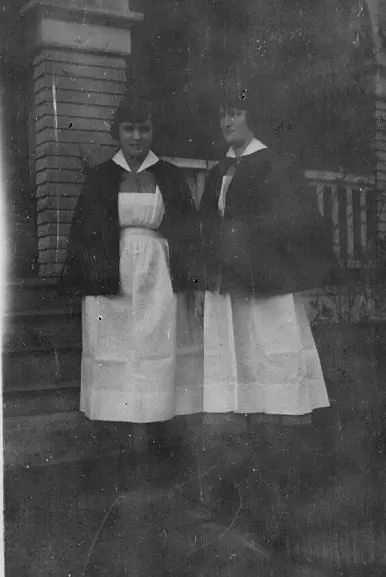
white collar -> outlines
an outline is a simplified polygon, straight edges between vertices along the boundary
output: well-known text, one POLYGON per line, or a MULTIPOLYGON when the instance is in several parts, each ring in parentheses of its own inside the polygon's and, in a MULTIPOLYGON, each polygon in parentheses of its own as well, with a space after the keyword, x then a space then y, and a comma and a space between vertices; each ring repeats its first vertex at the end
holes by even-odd
MULTIPOLYGON (((157 163, 159 159, 156 154, 155 154, 150 150, 140 166, 137 173, 144 171, 151 166, 157 163)), ((128 172, 132 172, 132 171, 125 158, 121 148, 114 156, 112 159, 115 163, 128 172)))
MULTIPOLYGON (((255 138, 253 138, 249 144, 247 146, 243 152, 241 156, 246 156, 267 148, 267 146, 265 145, 260 141, 255 138)), ((236 156, 234 149, 230 147, 226 155, 228 157, 235 158, 236 156)))

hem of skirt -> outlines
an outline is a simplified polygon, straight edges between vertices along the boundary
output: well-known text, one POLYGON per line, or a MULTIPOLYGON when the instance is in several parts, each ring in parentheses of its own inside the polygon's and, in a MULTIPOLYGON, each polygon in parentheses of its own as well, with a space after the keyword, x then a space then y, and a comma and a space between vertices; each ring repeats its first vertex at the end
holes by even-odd
POLYGON ((162 418, 156 417, 149 419, 143 419, 143 420, 131 418, 120 418, 115 416, 109 415, 105 415, 89 413, 85 411, 81 411, 89 421, 95 421, 111 422, 120 423, 125 423, 142 424, 160 422, 165 422, 171 420, 174 416, 168 417, 164 417, 162 418))
POLYGON ((326 409, 331 408, 331 405, 326 405, 324 406, 319 406, 304 412, 296 413, 274 412, 275 411, 270 412, 259 409, 253 410, 231 409, 208 409, 208 408, 201 410, 202 413, 225 414, 237 413, 238 414, 254 414, 284 416, 299 417, 310 414, 320 409, 326 409))
POLYGON ((291 413, 272 410, 273 411, 258 409, 250 409, 247 411, 242 409, 232 408, 232 409, 223 407, 213 408, 206 408, 202 410, 203 413, 224 414, 228 413, 245 414, 245 415, 252 414, 256 414, 269 416, 288 417, 301 417, 309 415, 318 410, 331 408, 331 403, 314 406, 305 411, 297 412, 291 412, 291 413))
POLYGON ((260 412, 252 413, 229 411, 230 412, 220 413, 207 412, 203 414, 222 414, 227 415, 231 414, 236 415, 242 415, 253 419, 253 424, 273 424, 283 426, 303 426, 312 425, 313 419, 313 414, 312 412, 300 415, 269 414, 260 412))
POLYGON ((142 419, 135 418, 131 416, 123 418, 119 418, 120 416, 108 414, 104 414, 97 412, 90 411, 83 408, 79 408, 80 412, 90 421, 96 421, 129 423, 142 424, 160 422, 166 422, 171 420, 176 417, 181 416, 187 416, 195 414, 200 414, 204 412, 200 409, 191 410, 188 412, 177 412, 172 413, 168 416, 154 416, 150 418, 142 419))
MULTIPOLYGON (((288 390, 288 384, 279 383, 267 385, 260 383, 237 384, 234 396, 227 395, 226 399, 219 397, 217 386, 213 387, 217 394, 204 395, 203 412, 216 413, 222 413, 231 412, 245 414, 287 415, 298 416, 308 414, 320 409, 329 408, 331 404, 324 378, 319 379, 310 379, 302 380, 301 384, 297 386, 294 393, 286 394, 288 390), (273 392, 266 394, 271 390, 273 392)), ((204 388, 210 391, 211 387, 207 384, 204 388)))

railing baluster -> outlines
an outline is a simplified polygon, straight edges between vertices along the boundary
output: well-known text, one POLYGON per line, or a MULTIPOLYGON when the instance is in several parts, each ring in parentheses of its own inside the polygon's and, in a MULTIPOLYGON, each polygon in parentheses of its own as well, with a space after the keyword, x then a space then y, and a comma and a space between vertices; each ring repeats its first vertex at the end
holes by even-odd
POLYGON ((339 209, 339 205, 338 188, 336 184, 333 184, 329 187, 331 191, 331 211, 332 225, 333 245, 338 258, 342 258, 344 254, 342 250, 343 247, 341 241, 340 228, 339 209))
POLYGON ((348 262, 355 260, 354 247, 355 246, 354 239, 354 226, 353 203, 353 191, 351 186, 346 185, 341 188, 343 195, 345 192, 346 200, 346 220, 347 242, 347 258, 348 262))
POLYGON ((373 262, 377 257, 377 225, 378 221, 377 214, 377 196, 376 191, 372 188, 366 188, 364 192, 366 196, 367 211, 366 209, 367 217, 367 250, 370 258, 373 262))
POLYGON ((196 196, 197 200, 198 205, 200 201, 205 188, 206 174, 205 172, 199 172, 197 176, 197 194, 196 196))
POLYGON ((324 195, 324 183, 322 182, 317 182, 316 185, 316 190, 318 205, 320 211, 322 215, 323 217, 324 215, 324 199, 323 201, 324 195))
POLYGON ((360 259, 366 262, 369 256, 368 252, 367 227, 367 191, 363 188, 359 188, 360 210, 360 238, 361 252, 360 259))

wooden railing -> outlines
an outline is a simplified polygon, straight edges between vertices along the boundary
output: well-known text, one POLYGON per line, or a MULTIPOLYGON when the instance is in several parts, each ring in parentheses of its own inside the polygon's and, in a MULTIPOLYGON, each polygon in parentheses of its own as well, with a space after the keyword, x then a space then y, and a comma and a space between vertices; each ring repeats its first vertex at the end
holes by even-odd
POLYGON ((367 177, 348 175, 336 172, 326 172, 306 171, 305 174, 316 193, 320 211, 326 219, 330 227, 334 249, 337 256, 342 263, 351 268, 359 268, 365 266, 371 266, 376 260, 377 214, 377 198, 374 179, 367 177))
MULTIPOLYGON (((342 264, 351 268, 357 268, 371 266, 376 260, 377 212, 377 197, 373 178, 328 171, 316 171, 306 170, 305 174, 316 194, 320 211, 325 218, 331 231, 332 240, 335 252, 342 264)), ((204 189, 207 172, 216 162, 195 159, 167 158, 172 162, 183 169, 197 205, 200 201, 204 189)))
POLYGON ((197 159, 189 159, 174 157, 164 158, 182 169, 190 186, 192 194, 198 207, 204 190, 207 173, 216 163, 215 161, 208 161, 197 159))

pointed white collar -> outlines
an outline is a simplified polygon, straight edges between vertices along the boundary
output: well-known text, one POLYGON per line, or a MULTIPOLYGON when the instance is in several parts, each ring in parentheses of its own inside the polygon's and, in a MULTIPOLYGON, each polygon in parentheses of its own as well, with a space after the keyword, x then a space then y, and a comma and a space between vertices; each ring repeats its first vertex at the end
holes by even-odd
MULTIPOLYGON (((159 159, 157 155, 151 151, 149 151, 146 157, 143 161, 138 170, 137 173, 141 172, 145 170, 159 161, 159 159)), ((132 172, 132 171, 125 158, 121 148, 114 156, 112 159, 115 163, 128 172, 132 172)))
MULTIPOLYGON (((255 138, 253 138, 243 152, 241 156, 246 156, 267 148, 267 146, 262 143, 262 142, 255 138)), ((235 158, 236 156, 234 149, 230 147, 226 155, 226 156, 231 158, 235 158)))

